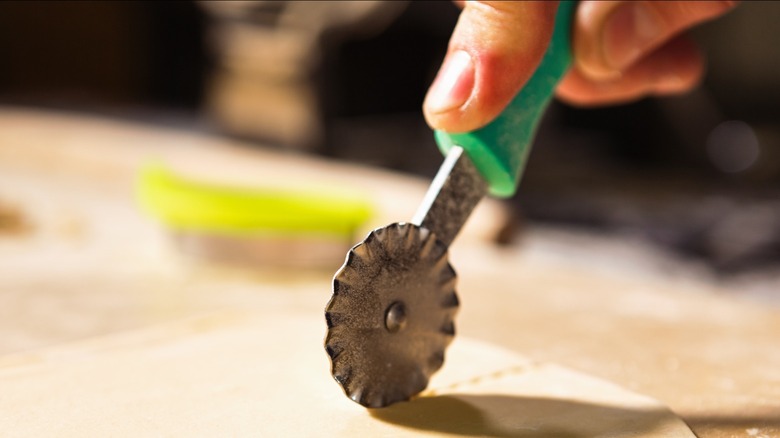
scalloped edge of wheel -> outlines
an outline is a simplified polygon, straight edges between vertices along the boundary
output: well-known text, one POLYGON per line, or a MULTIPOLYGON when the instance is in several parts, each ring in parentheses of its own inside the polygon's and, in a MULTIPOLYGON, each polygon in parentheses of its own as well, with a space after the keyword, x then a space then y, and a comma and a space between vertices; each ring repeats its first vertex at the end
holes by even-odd
POLYGON ((447 247, 428 229, 409 223, 395 223, 370 231, 365 239, 349 250, 344 263, 334 276, 332 294, 324 312, 328 331, 325 341, 325 348, 331 363, 331 373, 350 399, 368 408, 379 408, 398 402, 408 400, 425 389, 431 376, 443 366, 446 349, 454 337, 454 319, 460 304, 455 290, 457 276, 448 260, 447 247), (404 336, 408 333, 386 334, 384 325, 385 305, 393 297, 379 297, 373 283, 383 275, 388 276, 394 269, 410 278, 414 275, 424 275, 423 279, 430 282, 430 296, 413 296, 424 303, 420 307, 431 306, 438 315, 430 315, 430 320, 417 314, 411 319, 412 327, 425 326, 422 332, 424 340, 409 339, 408 345, 425 345, 423 349, 417 350, 422 357, 415 361, 410 358, 413 354, 397 353, 405 348, 403 338, 390 338, 390 336, 404 336), (387 342, 396 348, 392 351, 376 351, 382 348, 372 344, 364 345, 374 338, 391 339, 387 342), (401 371, 403 379, 375 372, 379 360, 388 369, 401 371), (418 257, 405 260, 412 266, 402 266, 401 255, 418 257))

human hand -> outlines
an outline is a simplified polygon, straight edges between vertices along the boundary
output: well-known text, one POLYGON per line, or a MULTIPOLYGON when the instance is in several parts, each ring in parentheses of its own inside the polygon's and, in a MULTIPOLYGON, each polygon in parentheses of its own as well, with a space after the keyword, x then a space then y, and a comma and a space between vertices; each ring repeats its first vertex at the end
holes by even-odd
MULTIPOLYGON (((697 24, 724 14, 736 5, 736 1, 581 1, 576 12, 573 33, 573 67, 558 86, 556 93, 559 98, 573 105, 590 106, 622 103, 650 95, 678 94, 692 89, 700 80, 704 67, 703 57, 695 44, 681 33, 697 24)), ((465 5, 450 41, 447 56, 423 103, 424 116, 431 127, 451 132, 465 132, 484 126, 500 114, 533 73, 545 52, 552 32, 558 2, 525 2, 469 1, 465 5)))

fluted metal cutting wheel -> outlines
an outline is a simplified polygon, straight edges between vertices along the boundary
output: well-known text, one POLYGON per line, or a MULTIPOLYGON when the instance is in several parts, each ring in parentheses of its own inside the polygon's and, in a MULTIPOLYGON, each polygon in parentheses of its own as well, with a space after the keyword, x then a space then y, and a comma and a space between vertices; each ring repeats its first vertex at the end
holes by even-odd
POLYGON ((373 231, 364 240, 349 251, 345 263, 335 276, 333 282, 333 293, 325 312, 328 329, 325 344, 331 363, 332 376, 340 383, 348 397, 366 407, 377 408, 408 399, 424 390, 430 378, 443 364, 445 350, 454 335, 454 318, 459 303, 455 291, 456 275, 448 261, 447 247, 425 228, 407 223, 395 223, 373 231))

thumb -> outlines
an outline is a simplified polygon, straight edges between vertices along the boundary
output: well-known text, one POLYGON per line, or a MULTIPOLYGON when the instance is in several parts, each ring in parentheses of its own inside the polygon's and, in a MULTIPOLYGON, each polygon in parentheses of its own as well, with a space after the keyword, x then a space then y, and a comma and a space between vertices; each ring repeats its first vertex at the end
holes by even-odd
POLYGON ((426 120, 431 127, 451 132, 466 132, 482 127, 498 116, 532 75, 542 58, 549 42, 553 29, 558 2, 527 2, 467 1, 451 38, 444 62, 423 103, 423 110, 426 120))

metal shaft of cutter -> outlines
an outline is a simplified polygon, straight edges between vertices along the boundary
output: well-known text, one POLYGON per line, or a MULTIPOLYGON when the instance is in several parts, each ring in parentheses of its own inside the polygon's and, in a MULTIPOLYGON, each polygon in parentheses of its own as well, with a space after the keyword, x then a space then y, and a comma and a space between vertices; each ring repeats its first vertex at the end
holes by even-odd
POLYGON ((475 207, 487 193, 488 185, 465 152, 462 147, 452 147, 449 152, 429 188, 422 202, 413 218, 412 223, 426 228, 433 232, 439 240, 447 246, 453 241, 475 207))

